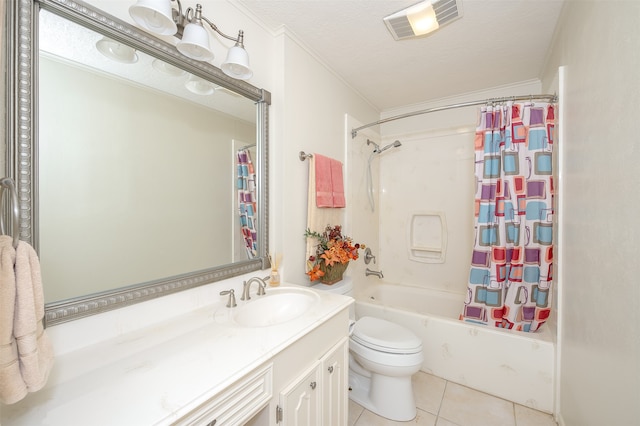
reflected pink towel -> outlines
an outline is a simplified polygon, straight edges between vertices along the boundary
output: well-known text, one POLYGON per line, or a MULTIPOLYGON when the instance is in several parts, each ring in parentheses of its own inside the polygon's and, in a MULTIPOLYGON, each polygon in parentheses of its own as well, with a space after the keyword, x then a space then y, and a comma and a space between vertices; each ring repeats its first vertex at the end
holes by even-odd
POLYGON ((333 191, 331 165, 331 159, 327 157, 318 154, 314 154, 313 157, 315 165, 316 202, 318 208, 328 208, 333 207, 333 191))
POLYGON ((344 208, 346 204, 344 192, 343 171, 343 166, 341 162, 332 158, 331 163, 332 189, 333 208, 344 208))

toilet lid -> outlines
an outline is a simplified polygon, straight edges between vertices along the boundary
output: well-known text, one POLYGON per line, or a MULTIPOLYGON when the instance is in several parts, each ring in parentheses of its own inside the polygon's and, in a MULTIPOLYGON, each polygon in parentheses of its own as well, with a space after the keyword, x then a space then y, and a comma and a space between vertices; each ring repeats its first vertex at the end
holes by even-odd
POLYGON ((371 317, 362 317, 356 323, 353 330, 352 338, 359 343, 367 347, 384 352, 402 354, 418 352, 422 350, 422 341, 409 330, 397 324, 382 319, 371 317))

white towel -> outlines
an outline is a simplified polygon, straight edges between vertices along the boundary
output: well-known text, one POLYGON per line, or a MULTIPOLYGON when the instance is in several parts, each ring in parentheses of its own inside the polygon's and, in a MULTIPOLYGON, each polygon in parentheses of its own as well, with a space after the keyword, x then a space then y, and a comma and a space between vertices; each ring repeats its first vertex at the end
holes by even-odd
MULTIPOLYGON (((315 161, 313 156, 309 160, 309 176, 308 199, 307 222, 307 228, 318 233, 322 233, 325 229, 327 225, 333 226, 338 225, 342 225, 344 221, 344 215, 345 209, 339 208, 318 208, 316 202, 315 161)), ((307 238, 306 254, 305 263, 311 256, 316 254, 317 239, 313 238, 307 238)), ((307 266, 305 270, 308 271, 307 266)))
POLYGON ((16 251, 12 245, 12 237, 0 236, 0 367, 0 401, 9 404, 14 403, 24 398, 28 392, 34 392, 41 389, 46 384, 53 362, 53 349, 47 335, 44 331, 42 322, 44 315, 44 300, 39 261, 34 249, 27 243, 20 241, 16 251))

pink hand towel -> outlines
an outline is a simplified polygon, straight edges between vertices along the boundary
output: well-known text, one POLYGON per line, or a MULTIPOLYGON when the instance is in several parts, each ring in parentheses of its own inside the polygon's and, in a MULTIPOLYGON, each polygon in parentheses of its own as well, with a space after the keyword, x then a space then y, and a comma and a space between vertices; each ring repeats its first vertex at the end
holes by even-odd
POLYGON ((331 163, 332 189, 333 208, 343 208, 346 206, 346 202, 344 193, 343 170, 343 166, 341 162, 332 158, 331 163))
POLYGON ((329 208, 334 207, 333 202, 333 191, 331 167, 331 159, 327 157, 314 153, 313 160, 315 165, 316 205, 319 208, 329 208))

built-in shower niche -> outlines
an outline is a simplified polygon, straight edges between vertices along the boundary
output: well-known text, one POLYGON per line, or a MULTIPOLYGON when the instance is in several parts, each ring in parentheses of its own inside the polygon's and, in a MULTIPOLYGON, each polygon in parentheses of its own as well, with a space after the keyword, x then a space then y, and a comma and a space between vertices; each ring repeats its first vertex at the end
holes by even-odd
POLYGON ((412 214, 409 222, 408 233, 409 260, 425 263, 444 263, 445 259, 447 243, 447 229, 445 216, 444 212, 431 211, 433 212, 422 212, 412 214))

